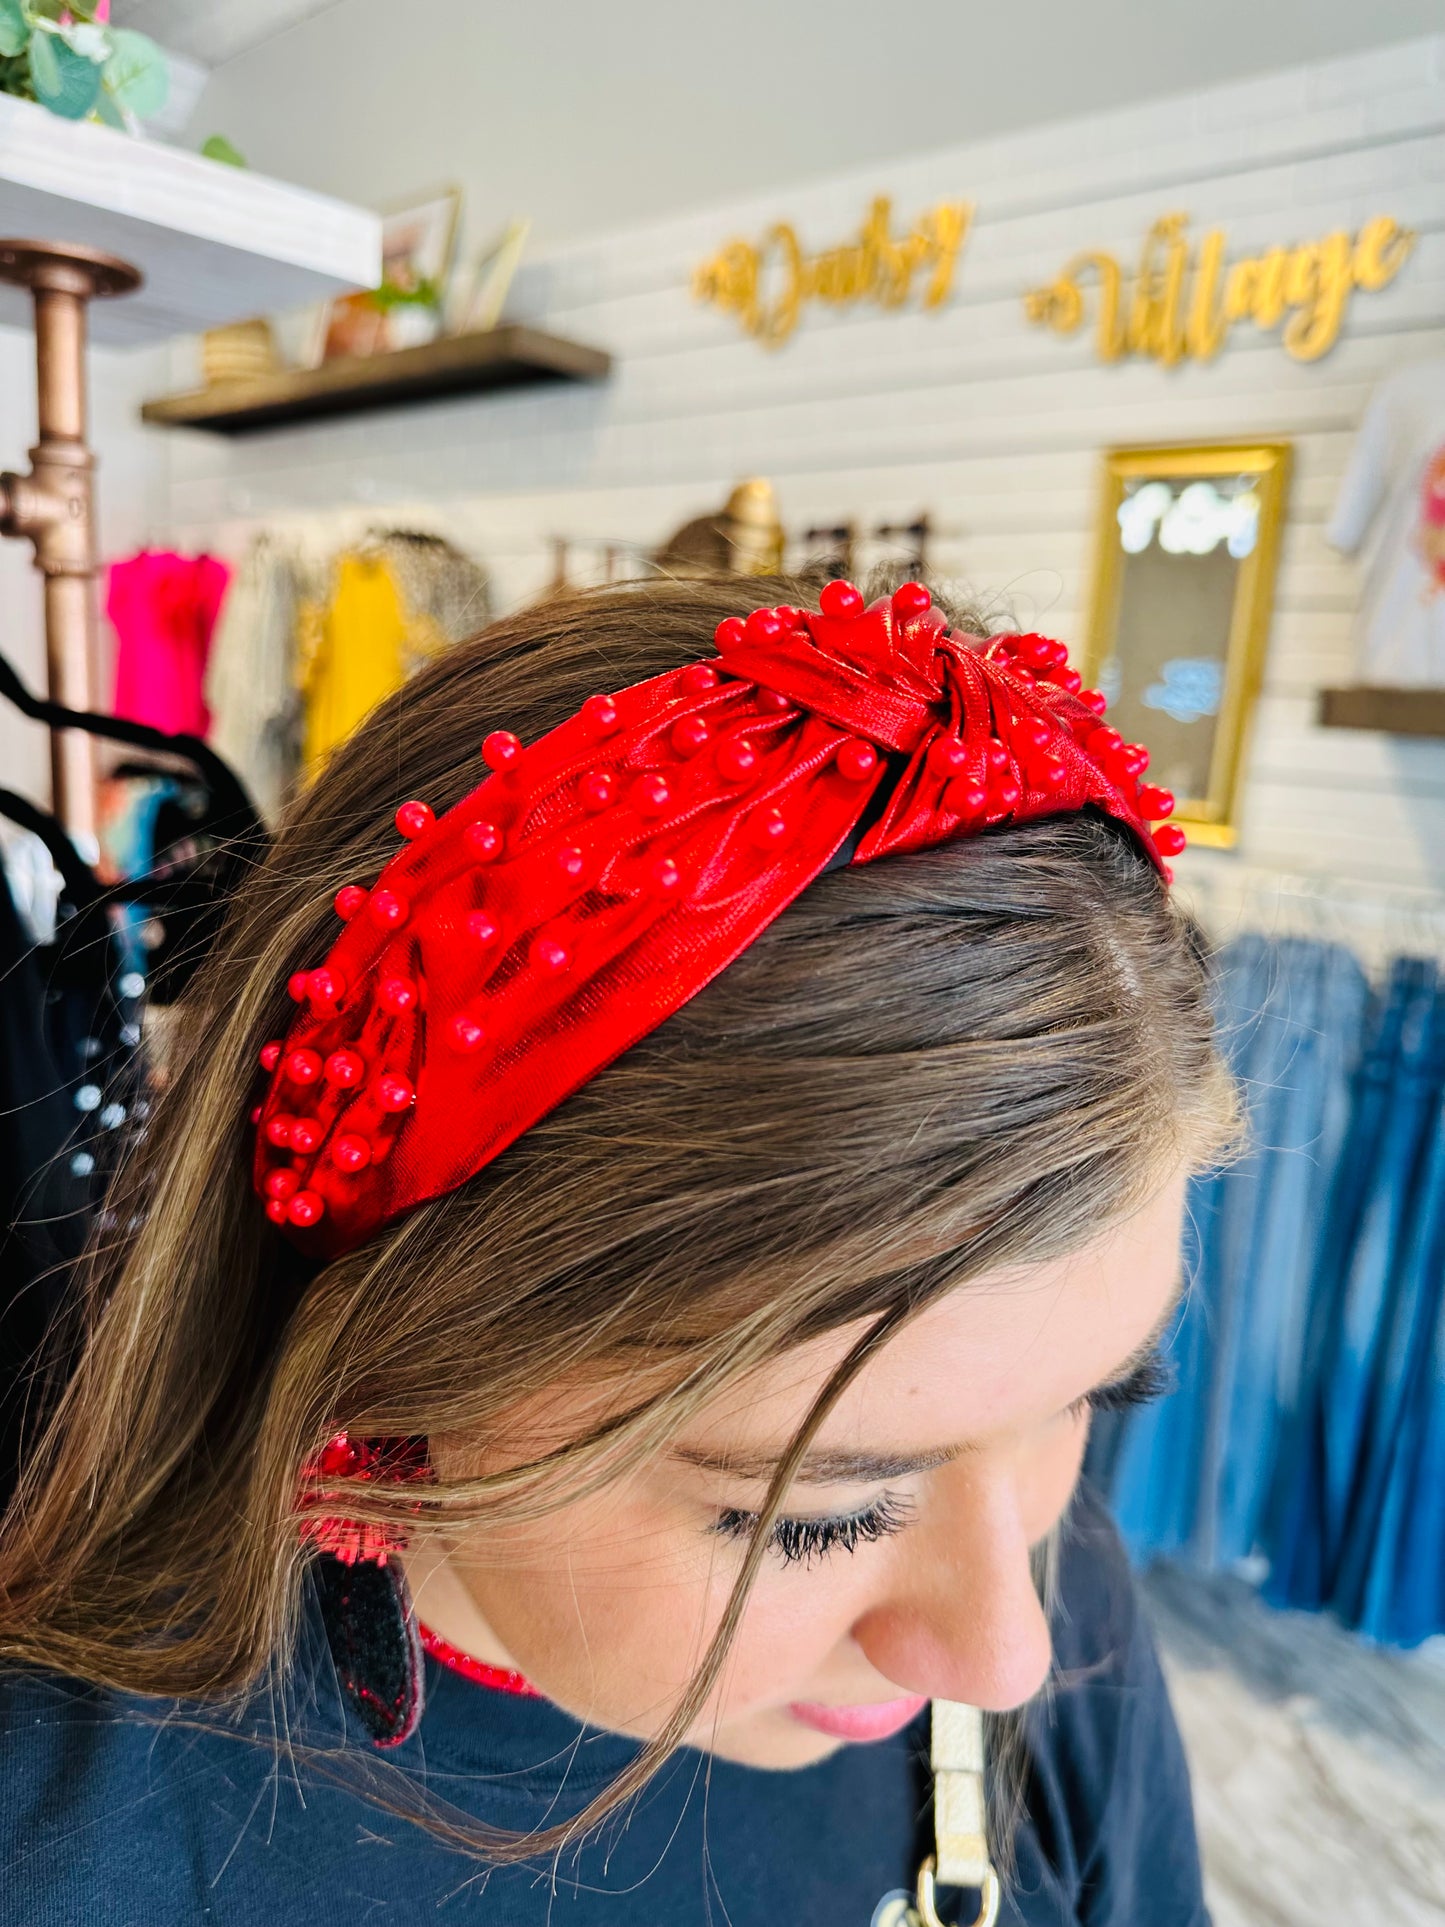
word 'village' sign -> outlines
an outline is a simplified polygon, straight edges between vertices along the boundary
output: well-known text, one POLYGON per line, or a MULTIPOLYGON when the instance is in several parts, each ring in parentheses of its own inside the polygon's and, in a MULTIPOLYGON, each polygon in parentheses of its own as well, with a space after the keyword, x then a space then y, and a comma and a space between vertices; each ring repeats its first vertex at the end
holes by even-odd
POLYGON ((1211 228, 1200 240, 1197 257, 1186 231, 1188 215, 1171 212, 1155 222, 1147 236, 1131 293, 1126 296, 1124 272, 1114 255, 1094 250, 1075 255, 1054 282, 1025 296, 1026 316, 1062 333, 1073 332, 1084 318, 1088 299, 1081 279, 1091 273, 1097 280, 1096 352, 1108 363, 1129 355, 1149 356, 1166 365, 1215 357, 1236 323, 1247 320, 1264 330, 1282 328, 1281 343, 1291 358, 1308 363, 1321 357, 1335 344, 1354 290, 1377 291, 1390 283, 1403 265, 1416 237, 1386 215, 1367 221, 1355 237, 1340 229, 1315 242, 1275 247, 1225 266, 1225 233, 1211 228))
POLYGON ((793 333, 804 305, 811 300, 839 306, 871 299, 886 308, 900 308, 908 301, 917 276, 922 276, 921 306, 935 310, 946 300, 973 215, 971 202, 942 202, 922 215, 902 239, 891 237, 891 200, 880 196, 873 201, 857 240, 812 256, 804 254, 796 229, 787 222, 774 225, 759 245, 735 239, 695 270, 691 287, 696 298, 736 313, 744 329, 768 347, 778 346, 793 333))

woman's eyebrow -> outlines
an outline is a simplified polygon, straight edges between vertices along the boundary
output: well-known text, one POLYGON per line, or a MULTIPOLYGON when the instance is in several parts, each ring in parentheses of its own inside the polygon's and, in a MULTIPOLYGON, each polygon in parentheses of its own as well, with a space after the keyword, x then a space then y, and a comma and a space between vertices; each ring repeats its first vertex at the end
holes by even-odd
MULTIPOLYGON (((825 1450, 809 1452, 801 1463, 794 1482, 805 1484, 868 1484, 885 1482, 933 1470, 957 1457, 968 1448, 956 1445, 914 1452, 890 1454, 825 1450)), ((674 1456, 696 1467, 746 1481, 769 1482, 781 1461, 777 1455, 731 1451, 709 1452, 695 1448, 677 1447, 674 1456)))

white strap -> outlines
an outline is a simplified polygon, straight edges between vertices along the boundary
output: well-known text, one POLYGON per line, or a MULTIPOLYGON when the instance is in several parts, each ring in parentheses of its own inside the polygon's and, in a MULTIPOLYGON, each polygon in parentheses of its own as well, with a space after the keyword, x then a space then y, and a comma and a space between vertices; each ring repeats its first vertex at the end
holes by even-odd
POLYGON ((983 1720, 979 1709, 960 1703, 935 1700, 932 1707, 931 1761, 934 1779, 936 1850, 936 1879, 941 1885, 983 1889, 992 1880, 985 1814, 983 1720))

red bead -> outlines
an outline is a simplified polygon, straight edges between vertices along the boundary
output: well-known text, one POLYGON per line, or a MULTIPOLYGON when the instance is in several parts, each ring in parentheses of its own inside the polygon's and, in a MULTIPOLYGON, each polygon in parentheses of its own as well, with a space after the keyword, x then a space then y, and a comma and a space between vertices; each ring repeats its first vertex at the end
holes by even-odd
POLYGON ((363 1456, 356 1444, 351 1441, 344 1432, 329 1441, 318 1456, 318 1468, 324 1476, 335 1478, 351 1476, 359 1469, 363 1456))
POLYGON ((292 1121, 290 1135, 290 1148, 304 1155, 308 1155, 319 1146, 323 1133, 319 1120, 312 1117, 298 1117, 292 1121))
POLYGON ((358 1171, 370 1164, 372 1157, 371 1146, 367 1139, 355 1133, 343 1133, 333 1141, 330 1153, 332 1160, 339 1169, 348 1172, 358 1171))
POLYGON ((698 662, 688 666, 683 670, 680 678, 682 687, 690 693, 703 694, 717 687, 719 680, 718 674, 711 664, 704 662, 698 662))
POLYGON ((534 939, 529 952, 532 967, 543 975, 559 975, 565 973, 570 967, 572 959, 570 950, 561 940, 543 933, 534 939))
POLYGON ((985 760, 990 770, 999 773, 1009 770, 1011 763, 1010 755, 1003 743, 992 739, 985 747, 985 760))
POLYGON ((522 746, 519 738, 511 731, 499 730, 487 735, 482 744, 482 759, 492 771, 501 771, 513 766, 521 755, 522 746))
POLYGON ((270 1041, 261 1047, 259 1054, 259 1061, 262 1068, 269 1073, 274 1071, 281 1055, 282 1047, 280 1041, 270 1041))
POLYGON ((1015 730, 1015 739, 1017 744, 1036 754, 1041 754, 1047 751, 1054 739, 1054 733, 1041 718, 1034 717, 1023 720, 1015 730))
POLYGON ((961 742, 951 737, 940 737, 930 746, 927 756, 929 767, 938 778, 945 781, 960 776, 968 766, 968 754, 961 742))
POLYGON ((286 1207, 287 1216, 291 1224, 300 1227, 306 1227, 315 1223, 323 1216, 325 1208, 324 1201, 317 1192, 310 1190, 300 1190, 292 1196, 286 1207))
POLYGON ((925 586, 915 581, 909 581, 902 584, 893 594, 892 605, 896 613, 904 619, 914 618, 921 615, 931 607, 931 594, 925 586))
POLYGON ((480 944, 488 945, 494 942, 500 934, 500 926, 494 917, 484 909, 468 913, 466 920, 466 929, 469 937, 480 944))
POLYGON ((1176 823, 1162 823, 1152 832, 1156 846, 1164 856, 1176 856, 1186 848, 1187 838, 1184 832, 1176 823))
POLYGON ((715 761, 719 775, 726 781, 737 783, 745 781, 755 773, 758 761, 757 754, 751 743, 744 738, 733 737, 723 741, 717 751, 715 761))
POLYGON ((564 876, 575 881, 583 876, 586 866, 586 858, 581 848, 577 846, 565 846, 556 851, 555 860, 557 867, 564 876))
POLYGON ((418 996, 417 986, 413 980, 399 975, 383 979, 378 988, 377 1000, 385 1011, 399 1015, 409 1010, 416 1004, 418 996))
POLYGON ((353 884, 341 886, 334 898, 335 913, 344 921, 350 921, 366 903, 368 892, 363 887, 353 884))
POLYGON ((945 793, 944 801, 947 808, 964 817, 972 817, 982 813, 987 806, 989 795, 984 784, 975 777, 950 784, 945 793))
POLYGON ((769 849, 779 847, 787 836, 789 825, 781 809, 770 807, 754 813, 749 822, 749 833, 754 843, 760 848, 769 849))
POLYGON ((1031 770, 1031 775, 1038 786, 1046 790, 1055 790, 1063 788, 1068 780, 1068 769, 1062 758, 1055 754, 1050 754, 1042 758, 1031 770))
POLYGON ((493 862, 501 854, 504 839, 501 831, 495 824, 485 821, 477 821, 470 824, 463 833, 463 841, 471 857, 478 862, 493 862))
POLYGON ((324 1008, 334 1006, 340 1002, 345 993, 345 982, 339 973, 327 966, 323 966, 309 973, 307 988, 307 996, 314 1007, 324 1008))
POLYGON ((1016 662, 1011 665, 1011 673, 1016 680, 1027 686, 1033 686, 1037 680, 1031 668, 1021 662, 1016 662))
POLYGON ((1065 667, 1060 669, 1054 677, 1055 682, 1068 693, 1078 695, 1082 687, 1082 678, 1077 670, 1065 667))
POLYGON ((1081 688, 1078 693, 1079 701, 1088 709, 1098 715, 1103 715, 1107 708, 1107 699, 1101 691, 1091 688, 1087 689, 1081 688))
POLYGON ((1141 776, 1148 767, 1150 759, 1149 751, 1143 744, 1126 744, 1116 758, 1118 765, 1129 775, 1135 777, 1141 776))
POLYGON ((377 1079, 373 1088, 377 1103, 382 1110, 391 1113, 398 1113, 407 1109, 412 1105, 415 1095, 414 1087, 405 1076, 395 1073, 385 1073, 377 1079))
POLYGON ((466 1013, 461 1013, 453 1018, 448 1027, 448 1039, 454 1048, 468 1053, 479 1049, 486 1040, 486 1031, 482 1024, 466 1013))
POLYGON ((844 740, 836 752, 836 765, 841 775, 848 781, 857 782, 865 780, 873 774, 878 765, 878 755, 872 745, 858 738, 844 740))
POLYGON ((288 1114, 276 1113, 265 1122, 263 1134, 268 1142, 278 1148, 290 1148, 292 1127, 294 1121, 288 1114))
POLYGON ((368 913, 377 924, 385 928, 395 929, 405 922, 408 912, 408 904, 398 893, 389 889, 379 888, 372 893, 368 903, 368 913))
POLYGON ((263 1113, 263 1107, 260 1105, 256 1105, 251 1110, 249 1114, 250 1123, 254 1126, 259 1124, 263 1113))
POLYGON ((583 778, 579 786, 579 796, 584 808, 594 813, 602 811, 609 807, 615 799, 617 791, 617 778, 609 772, 597 771, 589 774, 583 778))
POLYGON ((719 623, 715 631, 715 642, 719 651, 725 652, 742 640, 745 626, 743 619, 738 617, 730 617, 719 623))
POLYGON ((786 632, 787 624, 773 608, 764 608, 753 611, 747 618, 745 625, 745 638, 747 642, 755 645, 771 643, 786 632))
POLYGON ((292 1000, 299 1003, 305 1000, 310 976, 310 971, 298 971, 290 975, 287 986, 289 995, 292 1000))
POLYGON ((365 1076, 365 1062, 358 1052, 344 1048, 331 1053, 326 1059, 324 1069, 327 1080, 333 1085, 343 1088, 355 1087, 365 1076))
POLYGON ((758 709, 766 713, 783 713, 793 707, 792 700, 780 691, 760 686, 756 693, 755 702, 758 709))
POLYGON ((1138 801, 1139 812, 1145 819, 1157 821, 1167 818, 1174 813, 1176 799, 1169 790, 1153 785, 1145 785, 1139 790, 1138 801))
POLYGON ((288 1168, 281 1168, 269 1172, 264 1181, 264 1190, 267 1197, 285 1199, 294 1194, 300 1185, 300 1178, 295 1170, 288 1168))
POLYGON ((1162 875, 1166 885, 1172 885, 1175 880, 1175 872, 1172 866, 1166 863, 1162 867, 1162 875))
POLYGON ((265 1206, 266 1215, 274 1224, 285 1224, 288 1220, 288 1212, 286 1202, 279 1199, 267 1199, 265 1206))
POLYGON ((681 872, 673 859, 663 856, 653 860, 648 867, 647 874, 648 887, 655 895, 670 896, 678 887, 681 881, 681 872))
POLYGON ((680 719, 673 726, 670 732, 671 745, 677 754, 684 757, 689 757, 699 752, 709 740, 711 732, 705 720, 697 715, 680 719))
POLYGON ((791 605, 777 605, 775 612, 784 624, 785 628, 792 628, 798 623, 800 616, 800 611, 791 605))
POLYGON ((659 815, 667 806, 671 799, 670 787, 665 778, 657 773, 640 776, 632 787, 630 794, 634 807, 641 813, 648 815, 659 815))
POLYGON ((308 1084, 316 1081, 321 1076, 322 1060, 316 1051, 305 1048, 292 1050, 286 1057, 285 1066, 287 1075, 297 1083, 308 1084))
POLYGON ((424 802, 413 800, 400 805, 395 814, 395 825, 400 834, 409 839, 414 839, 422 835, 435 820, 433 810, 424 802))
POLYGON ((1097 758, 1103 758, 1123 748, 1123 739, 1116 729, 1107 726, 1090 732, 1085 745, 1090 753, 1097 758))
POLYGON ((1022 796, 1019 783, 1010 776, 1006 776, 994 785, 990 794, 992 805, 1006 814, 1017 808, 1022 796))
POLYGON ((831 618, 851 618, 861 614, 864 606, 864 599, 856 587, 842 578, 826 583, 820 594, 819 602, 822 613, 831 618))
POLYGON ((610 695, 599 694, 588 698, 582 706, 581 720, 590 733, 596 736, 604 736, 617 728, 620 716, 616 703, 610 695))

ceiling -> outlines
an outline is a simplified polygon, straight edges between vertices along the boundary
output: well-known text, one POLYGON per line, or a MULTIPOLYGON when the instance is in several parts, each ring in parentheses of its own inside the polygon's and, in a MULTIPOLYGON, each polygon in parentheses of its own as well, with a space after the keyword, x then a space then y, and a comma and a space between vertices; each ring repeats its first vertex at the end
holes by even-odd
POLYGON ((334 4, 336 0, 112 0, 111 16, 114 23, 147 33, 169 50, 207 67, 215 67, 334 4))

